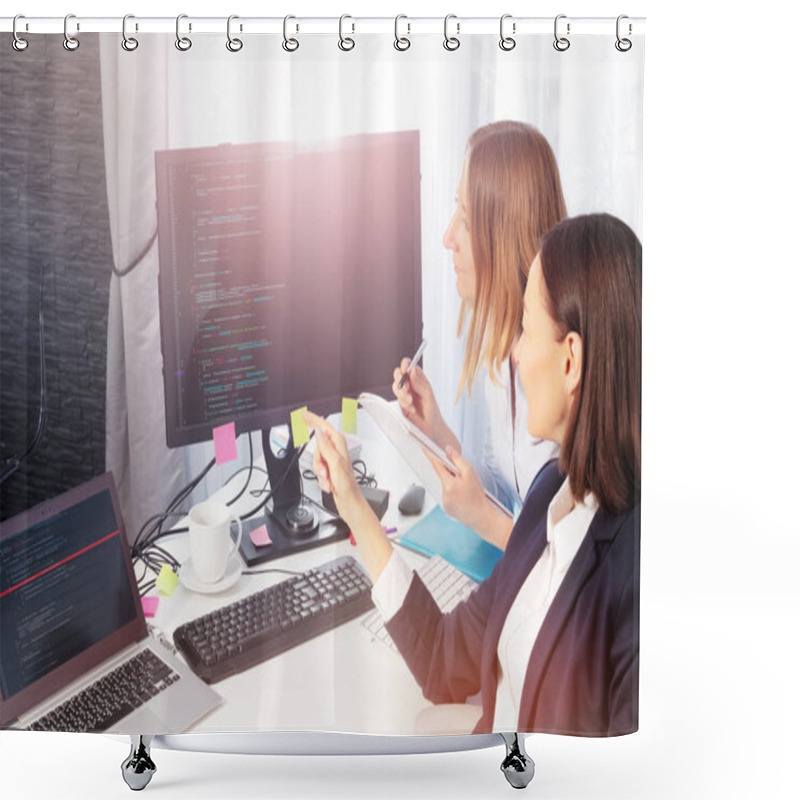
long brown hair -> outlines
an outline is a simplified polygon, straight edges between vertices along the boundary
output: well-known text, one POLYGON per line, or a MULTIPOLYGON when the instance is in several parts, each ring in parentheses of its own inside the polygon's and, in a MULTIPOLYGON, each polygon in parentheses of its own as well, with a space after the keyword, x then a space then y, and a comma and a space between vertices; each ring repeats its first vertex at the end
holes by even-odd
POLYGON ((476 274, 476 293, 472 306, 462 301, 458 323, 458 335, 462 334, 468 317, 465 354, 458 390, 459 398, 466 385, 469 394, 478 368, 485 362, 493 380, 503 361, 508 358, 520 330, 524 291, 530 267, 539 249, 541 237, 567 214, 556 159, 548 142, 537 129, 525 123, 513 121, 500 121, 478 128, 470 138, 466 153, 470 234, 476 274))
POLYGON ((548 312, 555 322, 562 340, 571 331, 578 333, 582 341, 582 373, 561 447, 559 467, 569 478, 573 496, 582 498, 591 491, 605 512, 618 513, 636 506, 640 497, 641 445, 641 326, 642 248, 634 232, 622 221, 608 214, 592 214, 563 221, 545 236, 540 253, 540 262, 547 292, 548 312))

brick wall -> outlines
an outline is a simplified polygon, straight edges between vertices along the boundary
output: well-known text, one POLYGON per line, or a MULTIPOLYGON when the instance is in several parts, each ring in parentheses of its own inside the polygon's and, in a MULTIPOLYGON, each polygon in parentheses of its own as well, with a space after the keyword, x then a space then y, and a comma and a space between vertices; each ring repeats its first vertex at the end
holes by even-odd
POLYGON ((0 487, 0 518, 5 518, 84 481, 105 470, 105 372, 108 289, 112 258, 105 184, 98 37, 81 34, 79 50, 71 53, 63 50, 61 35, 30 36, 28 50, 17 54, 5 39, 0 50, 0 436, 3 457, 24 453, 35 432, 39 408, 39 332, 38 315, 40 268, 44 268, 44 312, 47 395, 47 426, 43 440, 31 458, 0 487))

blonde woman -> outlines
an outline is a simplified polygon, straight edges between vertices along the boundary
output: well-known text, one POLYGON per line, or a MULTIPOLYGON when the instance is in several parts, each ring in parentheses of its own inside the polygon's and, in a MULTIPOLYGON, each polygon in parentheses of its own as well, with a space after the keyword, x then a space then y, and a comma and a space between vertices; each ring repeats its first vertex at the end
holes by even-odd
POLYGON ((429 381, 420 367, 413 367, 402 390, 398 383, 411 362, 406 358, 394 372, 394 393, 405 416, 448 452, 461 473, 457 478, 432 461, 443 484, 443 509, 498 547, 504 550, 514 523, 485 499, 484 487, 513 510, 519 509, 531 482, 544 464, 558 453, 557 444, 532 437, 526 431, 528 405, 510 354, 520 334, 523 296, 529 269, 538 251, 543 235, 567 215, 557 165, 550 145, 540 131, 522 122, 502 121, 477 128, 468 142, 457 195, 457 207, 443 237, 443 245, 452 252, 457 291, 461 300, 458 335, 465 334, 465 353, 457 396, 465 389, 470 394, 481 367, 487 367, 484 388, 489 420, 483 461, 477 473, 461 455, 461 443, 445 422, 429 381))

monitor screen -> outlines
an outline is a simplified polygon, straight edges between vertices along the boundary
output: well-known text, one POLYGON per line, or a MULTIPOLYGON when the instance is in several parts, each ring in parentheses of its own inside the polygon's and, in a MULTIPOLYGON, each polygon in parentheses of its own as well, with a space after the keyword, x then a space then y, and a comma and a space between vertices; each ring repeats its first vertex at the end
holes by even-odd
POLYGON ((156 154, 160 276, 160 312, 168 446, 173 447, 210 439, 214 428, 234 420, 238 433, 288 422, 291 410, 304 406, 324 415, 341 410, 341 400, 367 390, 391 399, 392 372, 403 356, 414 354, 422 335, 421 290, 419 133, 409 132, 358 135, 314 144, 266 143, 161 151, 156 154))

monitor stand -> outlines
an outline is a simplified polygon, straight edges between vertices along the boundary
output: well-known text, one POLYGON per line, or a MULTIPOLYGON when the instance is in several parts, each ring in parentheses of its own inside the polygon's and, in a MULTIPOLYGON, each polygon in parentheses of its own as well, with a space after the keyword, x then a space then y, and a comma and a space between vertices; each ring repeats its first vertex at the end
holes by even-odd
POLYGON ((270 432, 268 428, 262 432, 262 441, 270 487, 279 486, 266 507, 257 515, 242 522, 242 537, 239 550, 247 566, 251 567, 273 559, 316 547, 349 537, 349 529, 339 519, 331 516, 321 521, 310 507, 302 504, 302 486, 299 459, 292 462, 295 450, 290 428, 287 445, 280 455, 273 454, 270 443, 270 432), (265 525, 272 544, 256 545, 249 535, 265 525))

